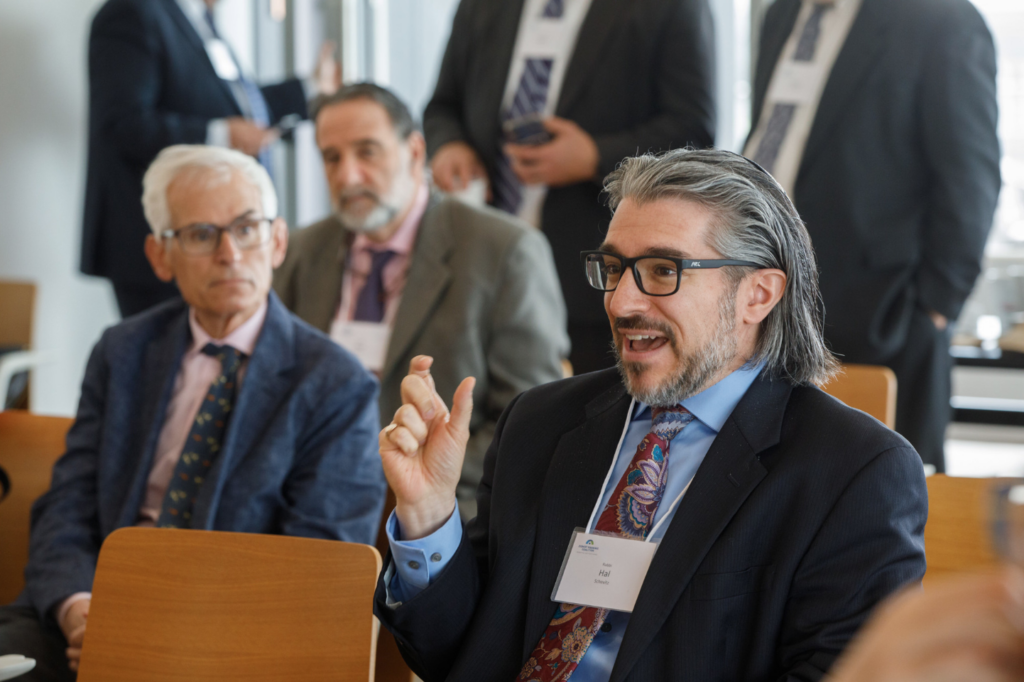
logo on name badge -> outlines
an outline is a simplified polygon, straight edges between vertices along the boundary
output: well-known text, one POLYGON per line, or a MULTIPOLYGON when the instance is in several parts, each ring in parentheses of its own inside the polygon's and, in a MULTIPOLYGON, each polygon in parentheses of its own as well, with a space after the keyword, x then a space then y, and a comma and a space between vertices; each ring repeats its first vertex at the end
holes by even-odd
POLYGON ((594 545, 594 544, 593 540, 590 540, 588 539, 585 544, 590 545, 594 545))

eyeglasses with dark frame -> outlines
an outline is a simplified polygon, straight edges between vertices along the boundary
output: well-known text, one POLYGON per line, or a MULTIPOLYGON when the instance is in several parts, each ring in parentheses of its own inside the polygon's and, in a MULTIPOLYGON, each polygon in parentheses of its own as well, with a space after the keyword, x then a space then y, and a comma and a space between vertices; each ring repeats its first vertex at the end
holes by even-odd
POLYGON ((255 218, 248 216, 242 216, 227 226, 219 226, 207 223, 196 223, 177 230, 165 230, 160 234, 164 240, 176 238, 185 253, 191 255, 208 255, 216 252, 220 245, 225 232, 230 232, 235 245, 242 250, 252 250, 263 246, 270 241, 272 220, 265 218, 255 218))
POLYGON ((580 254, 588 281, 593 288, 606 292, 615 290, 623 273, 628 269, 632 270, 634 280, 639 290, 648 296, 670 296, 678 291, 683 270, 714 269, 729 266, 739 266, 761 268, 759 264, 749 261, 726 259, 695 260, 663 256, 644 256, 633 258, 628 258, 602 251, 585 251, 580 254))

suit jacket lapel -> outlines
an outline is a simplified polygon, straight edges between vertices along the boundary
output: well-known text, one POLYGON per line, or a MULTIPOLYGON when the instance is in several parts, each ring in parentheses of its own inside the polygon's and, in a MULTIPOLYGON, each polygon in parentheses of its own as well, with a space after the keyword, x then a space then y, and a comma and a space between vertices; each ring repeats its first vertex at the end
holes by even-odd
POLYGON ((199 54, 199 58, 207 67, 211 76, 215 78, 224 93, 235 109, 237 114, 241 114, 241 110, 233 92, 224 80, 218 75, 211 62, 202 39, 197 33, 192 23, 184 13, 176 0, 162 0, 168 13, 175 22, 185 38, 199 54))
POLYGON ((130 526, 136 523, 160 434, 163 428, 168 405, 183 357, 191 340, 191 335, 188 324, 188 307, 183 304, 179 315, 168 326, 166 333, 161 334, 150 341, 144 353, 141 401, 139 423, 144 429, 140 455, 135 458, 136 468, 131 479, 131 484, 121 512, 118 526, 130 526))
POLYGON ((267 315, 252 356, 249 360, 239 394, 224 439, 224 447, 207 476, 212 485, 204 484, 201 488, 193 510, 195 528, 211 530, 215 527, 216 512, 223 487, 234 469, 244 460, 246 455, 261 438, 263 429, 277 410, 281 402, 288 399, 291 381, 288 375, 296 362, 293 324, 290 314, 273 292, 269 294, 267 315))
POLYGON ((889 28, 884 13, 888 0, 864 0, 833 67, 820 101, 805 149, 798 177, 805 172, 848 107, 847 102, 855 94, 874 67, 886 44, 884 35, 889 28))
POLYGON ((432 314, 437 303, 447 289, 453 277, 447 262, 454 245, 448 225, 449 213, 439 202, 437 196, 432 196, 421 222, 414 247, 406 281, 394 324, 382 373, 382 383, 386 383, 392 372, 406 370, 397 366, 398 361, 419 335, 422 328, 432 314))
POLYGON ((591 5, 580 29, 575 49, 566 70, 556 112, 557 116, 568 117, 572 107, 594 80, 595 76, 594 69, 595 63, 604 51, 606 42, 615 27, 621 24, 621 16, 630 4, 627 0, 593 0, 591 5))
MULTIPOLYGON (((473 97, 479 104, 479 111, 485 116, 489 129, 483 139, 496 141, 495 148, 481 151, 484 159, 494 159, 499 150, 498 145, 503 139, 500 120, 500 113, 525 0, 504 0, 488 4, 492 15, 487 17, 481 34, 488 44, 479 52, 481 64, 475 72, 488 75, 475 82, 477 89, 473 97)), ((474 40, 480 37, 464 37, 463 40, 474 40)))
POLYGON ((308 321, 317 328, 328 334, 338 309, 344 273, 353 236, 340 222, 332 218, 336 230, 329 231, 329 239, 318 245, 313 255, 314 260, 309 267, 303 270, 302 280, 296 283, 295 312, 299 317, 308 321))
POLYGON ((769 381, 763 374, 751 387, 737 406, 713 443, 699 469, 689 490, 681 502, 659 547, 639 595, 610 678, 610 682, 622 681, 666 620, 712 545, 750 494, 767 474, 757 455, 779 442, 782 419, 792 387, 783 381, 769 381))
POLYGON ((586 422, 561 436, 543 483, 534 558, 532 564, 523 654, 524 660, 536 645, 554 613, 551 591, 560 568, 574 528, 585 526, 602 493, 602 485, 609 469, 626 420, 631 399, 621 382, 616 380, 613 386, 596 397, 586 406, 586 422))
POLYGON ((763 33, 761 38, 763 42, 760 51, 761 56, 756 75, 750 136, 758 125, 768 87, 784 47, 794 27, 800 11, 801 5, 800 0, 778 0, 779 6, 778 11, 782 13, 775 32, 771 34, 763 33))

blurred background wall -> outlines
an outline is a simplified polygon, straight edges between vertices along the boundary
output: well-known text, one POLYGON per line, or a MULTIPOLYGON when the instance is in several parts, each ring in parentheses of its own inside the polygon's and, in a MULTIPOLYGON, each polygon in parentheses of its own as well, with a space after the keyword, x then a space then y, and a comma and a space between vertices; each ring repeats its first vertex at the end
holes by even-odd
POLYGON ((33 375, 33 408, 40 412, 71 415, 77 405, 78 385, 91 347, 103 329, 118 319, 112 293, 107 282, 78 275, 79 229, 85 170, 87 89, 84 61, 88 22, 100 0, 46 0, 42 2, 0 0, 0 278, 32 280, 38 286, 34 340, 36 348, 45 350, 50 360, 33 375))

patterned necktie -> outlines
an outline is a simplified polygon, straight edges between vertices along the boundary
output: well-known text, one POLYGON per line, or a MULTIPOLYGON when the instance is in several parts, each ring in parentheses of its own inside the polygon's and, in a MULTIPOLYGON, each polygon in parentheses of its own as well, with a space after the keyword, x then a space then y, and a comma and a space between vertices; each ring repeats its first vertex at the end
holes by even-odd
MULTIPOLYGON (((630 464, 616 486, 594 529, 640 540, 646 538, 663 496, 667 480, 669 447, 671 441, 695 418, 684 407, 675 406, 668 408, 654 408, 652 414, 652 429, 640 443, 630 464)), ((520 673, 517 680, 535 682, 567 682, 607 617, 608 610, 563 603, 558 605, 553 618, 520 673)))
POLYGON ((388 249, 384 251, 371 251, 371 269, 357 299, 353 321, 381 322, 384 316, 386 295, 383 278, 383 272, 385 267, 397 253, 388 249))
POLYGON ((221 446, 237 391, 238 372, 245 354, 229 346, 219 346, 209 343, 201 350, 204 354, 218 358, 221 364, 221 373, 212 383, 198 411, 164 498, 161 512, 156 525, 161 528, 191 528, 191 513, 200 488, 221 446))
MULTIPOLYGON (((783 143, 797 108, 797 104, 785 103, 776 103, 773 107, 762 138, 752 159, 770 173, 772 172, 783 143)), ((803 28, 793 55, 793 62, 809 62, 813 60, 821 30, 821 23, 824 13, 832 6, 827 4, 815 4, 812 11, 803 28)))
MULTIPOLYGON (((547 58, 527 58, 521 78, 513 97, 512 103, 502 114, 501 119, 503 123, 508 121, 543 112, 547 102, 553 59, 547 58)), ((499 149, 494 190, 495 206, 513 215, 517 214, 522 202, 523 194, 523 185, 513 171, 510 159, 499 149)), ((548 0, 542 11, 542 17, 548 19, 562 19, 564 12, 564 0, 548 0)))
MULTIPOLYGON (((269 108, 258 85, 244 76, 240 66, 232 53, 232 59, 235 61, 239 76, 237 82, 244 93, 248 106, 248 114, 252 121, 263 127, 268 127, 270 123, 270 115, 269 108)), ((272 159, 269 148, 259 151, 258 159, 261 163, 273 177, 271 167, 272 159)), ((211 9, 207 9, 204 14, 207 23, 214 37, 220 40, 219 32, 217 30, 213 13, 211 9)))

